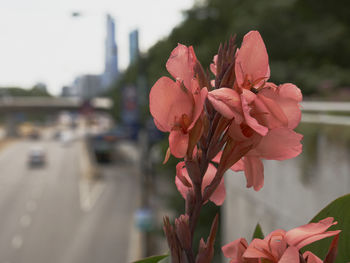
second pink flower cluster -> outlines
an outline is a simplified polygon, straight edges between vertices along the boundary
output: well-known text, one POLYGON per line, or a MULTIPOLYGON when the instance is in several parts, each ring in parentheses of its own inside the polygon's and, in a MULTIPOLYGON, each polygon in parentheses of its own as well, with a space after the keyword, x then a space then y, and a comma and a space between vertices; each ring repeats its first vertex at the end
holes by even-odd
POLYGON ((242 238, 236 240, 226 245, 222 249, 225 257, 230 258, 230 263, 258 263, 262 262, 277 263, 292 263, 296 262, 313 263, 334 262, 333 256, 337 246, 336 242, 338 237, 335 238, 330 248, 330 252, 328 254, 328 261, 324 261, 308 250, 301 255, 300 249, 316 241, 339 234, 341 230, 329 231, 326 230, 333 225, 337 224, 337 222, 333 222, 333 218, 329 217, 316 223, 311 223, 298 227, 287 232, 281 229, 271 232, 268 236, 263 239, 255 239, 248 245, 246 239, 242 238))

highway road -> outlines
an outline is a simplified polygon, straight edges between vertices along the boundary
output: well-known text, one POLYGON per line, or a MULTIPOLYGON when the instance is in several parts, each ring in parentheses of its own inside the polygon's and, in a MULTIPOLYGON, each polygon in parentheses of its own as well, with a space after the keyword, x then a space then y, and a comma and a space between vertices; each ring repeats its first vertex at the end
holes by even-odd
POLYGON ((40 141, 20 141, 7 146, 0 153, 0 263, 96 263, 127 262, 129 255, 130 232, 133 226, 132 216, 138 200, 138 177, 137 165, 119 164, 108 166, 103 169, 103 180, 89 189, 80 174, 79 156, 81 149, 79 140, 65 146, 58 141, 46 140, 40 141), (48 159, 46 166, 41 168, 31 168, 27 166, 28 150, 36 144, 40 144, 46 151, 48 159))

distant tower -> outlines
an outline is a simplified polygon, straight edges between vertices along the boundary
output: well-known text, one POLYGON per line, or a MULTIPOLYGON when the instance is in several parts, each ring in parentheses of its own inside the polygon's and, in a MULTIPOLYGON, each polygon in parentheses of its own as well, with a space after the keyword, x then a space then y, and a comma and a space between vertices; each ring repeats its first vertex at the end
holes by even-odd
POLYGON ((129 37, 129 52, 130 64, 131 64, 138 58, 139 54, 139 36, 138 31, 137 29, 130 32, 129 37))
POLYGON ((107 29, 107 33, 105 43, 105 70, 103 76, 103 85, 104 89, 107 89, 118 77, 119 72, 118 67, 118 53, 117 46, 115 40, 115 23, 113 18, 108 14, 107 17, 107 24, 106 22, 107 29))

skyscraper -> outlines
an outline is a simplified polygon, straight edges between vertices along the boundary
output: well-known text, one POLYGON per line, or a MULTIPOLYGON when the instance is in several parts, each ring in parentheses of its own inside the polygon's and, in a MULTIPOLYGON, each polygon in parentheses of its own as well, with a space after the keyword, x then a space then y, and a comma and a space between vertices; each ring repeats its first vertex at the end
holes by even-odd
POLYGON ((138 58, 139 54, 139 42, 138 31, 137 29, 130 32, 129 37, 129 57, 130 61, 129 63, 131 64, 138 58))
POLYGON ((102 82, 104 90, 105 89, 109 88, 109 87, 118 77, 119 72, 118 67, 118 52, 116 43, 115 38, 115 23, 113 18, 108 14, 107 17, 106 23, 107 33, 105 43, 105 69, 103 75, 102 82))

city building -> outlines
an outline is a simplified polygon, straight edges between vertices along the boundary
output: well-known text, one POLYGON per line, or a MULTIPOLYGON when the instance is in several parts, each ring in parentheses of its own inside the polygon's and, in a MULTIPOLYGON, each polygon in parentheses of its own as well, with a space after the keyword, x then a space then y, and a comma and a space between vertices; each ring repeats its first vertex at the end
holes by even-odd
POLYGON ((138 58, 139 54, 139 34, 137 29, 132 31, 131 31, 129 35, 129 54, 130 64, 131 64, 138 58))
POLYGON ((102 87, 102 82, 101 75, 97 75, 88 74, 77 77, 74 82, 74 93, 76 92, 77 96, 82 98, 85 99, 91 99, 100 95, 104 91, 100 88, 102 87))
POLYGON ((63 86, 61 90, 61 96, 64 97, 71 97, 75 96, 74 92, 74 88, 71 86, 63 86))
POLYGON ((108 13, 106 22, 107 32, 105 43, 105 69, 102 78, 102 87, 104 90, 108 89, 113 82, 117 79, 119 74, 118 63, 118 52, 115 37, 115 21, 108 13))

